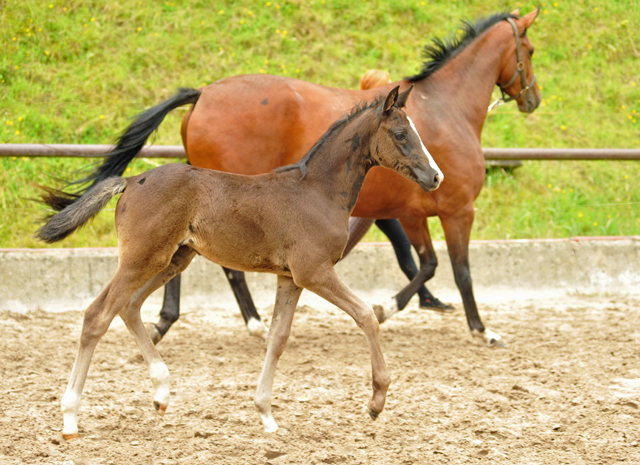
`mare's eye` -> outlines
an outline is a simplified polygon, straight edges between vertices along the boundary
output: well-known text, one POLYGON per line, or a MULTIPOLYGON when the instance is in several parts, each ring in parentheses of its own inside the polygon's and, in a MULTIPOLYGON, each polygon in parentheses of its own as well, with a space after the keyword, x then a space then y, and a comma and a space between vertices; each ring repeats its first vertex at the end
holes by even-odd
POLYGON ((406 137, 404 133, 395 133, 395 138, 400 141, 405 140, 406 137))

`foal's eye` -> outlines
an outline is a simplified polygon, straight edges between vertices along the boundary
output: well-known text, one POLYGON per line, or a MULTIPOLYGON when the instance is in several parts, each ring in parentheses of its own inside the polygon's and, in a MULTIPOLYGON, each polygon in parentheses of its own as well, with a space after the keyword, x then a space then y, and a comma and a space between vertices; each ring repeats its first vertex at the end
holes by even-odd
POLYGON ((406 137, 404 133, 395 133, 395 138, 400 141, 405 140, 406 137))

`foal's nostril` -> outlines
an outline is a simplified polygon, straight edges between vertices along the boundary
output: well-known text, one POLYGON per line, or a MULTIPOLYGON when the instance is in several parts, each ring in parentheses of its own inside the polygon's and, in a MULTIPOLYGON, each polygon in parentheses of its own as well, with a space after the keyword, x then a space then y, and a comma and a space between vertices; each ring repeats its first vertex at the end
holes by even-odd
POLYGON ((434 180, 435 184, 438 185, 441 183, 441 179, 439 174, 436 174, 434 180))

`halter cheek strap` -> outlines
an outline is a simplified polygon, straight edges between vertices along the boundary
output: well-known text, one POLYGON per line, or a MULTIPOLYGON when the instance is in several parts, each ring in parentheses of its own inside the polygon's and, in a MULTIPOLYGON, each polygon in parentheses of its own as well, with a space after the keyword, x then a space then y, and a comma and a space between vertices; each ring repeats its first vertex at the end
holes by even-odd
POLYGON ((536 83, 536 75, 534 74, 533 78, 529 84, 526 84, 526 80, 524 68, 524 63, 522 59, 521 44, 517 26, 512 18, 507 18, 506 20, 511 26, 513 30, 516 43, 516 54, 517 62, 516 69, 511 79, 504 86, 498 84, 502 94, 502 97, 493 102, 489 107, 488 111, 492 110, 495 107, 514 100, 527 93, 531 87, 536 83), (506 91, 517 79, 520 74, 522 90, 517 95, 513 96, 509 96, 506 91))

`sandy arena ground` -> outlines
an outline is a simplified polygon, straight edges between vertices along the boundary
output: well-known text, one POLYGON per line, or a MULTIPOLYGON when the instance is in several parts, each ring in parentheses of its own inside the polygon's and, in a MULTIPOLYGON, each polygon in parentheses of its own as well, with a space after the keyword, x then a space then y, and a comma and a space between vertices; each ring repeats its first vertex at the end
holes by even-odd
MULTIPOLYGON (((375 423, 366 415, 366 404, 371 394, 369 357, 364 337, 353 321, 337 309, 299 308, 287 349, 279 364, 274 389, 274 415, 281 428, 276 434, 264 434, 252 401, 265 350, 263 342, 247 335, 236 308, 196 310, 184 314, 159 347, 172 375, 172 399, 165 418, 157 415, 151 404, 151 383, 138 348, 118 318, 96 349, 79 414, 80 439, 68 443, 61 438, 62 417, 58 406, 77 350, 82 312, 0 314, 2 341, 0 348, 0 464, 243 464, 478 464, 580 464, 640 463, 640 298, 574 297, 559 301, 486 303, 480 305, 485 322, 507 342, 506 349, 488 349, 469 335, 462 308, 447 316, 417 309, 414 305, 381 326, 383 348, 392 377, 386 408, 375 423)), ((268 319, 272 309, 260 311, 268 319)), ((144 320, 156 320, 148 311, 144 320)))

